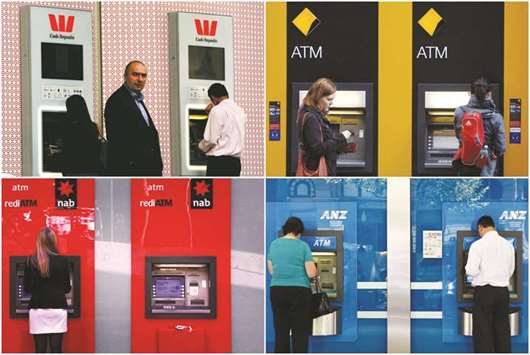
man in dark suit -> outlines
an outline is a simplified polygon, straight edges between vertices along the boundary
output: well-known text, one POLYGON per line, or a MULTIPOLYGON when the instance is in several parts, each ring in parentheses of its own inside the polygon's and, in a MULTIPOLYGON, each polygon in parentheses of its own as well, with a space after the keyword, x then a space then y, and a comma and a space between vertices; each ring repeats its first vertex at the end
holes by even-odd
POLYGON ((146 66, 142 62, 135 60, 126 65, 124 75, 125 83, 109 97, 106 103, 104 112, 107 136, 109 147, 109 174, 124 176, 161 176, 163 167, 161 156, 158 133, 146 107, 144 103, 142 91, 145 85, 147 74, 146 66))

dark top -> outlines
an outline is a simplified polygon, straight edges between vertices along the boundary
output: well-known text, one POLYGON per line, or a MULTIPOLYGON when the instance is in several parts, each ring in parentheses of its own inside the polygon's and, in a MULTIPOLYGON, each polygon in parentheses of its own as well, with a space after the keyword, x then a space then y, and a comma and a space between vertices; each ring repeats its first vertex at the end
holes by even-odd
POLYGON ((66 176, 78 176, 85 175, 93 176, 102 174, 103 166, 100 157, 100 150, 99 135, 96 124, 92 122, 80 124, 79 122, 71 122, 67 128, 67 133, 64 138, 64 163, 62 173, 66 176))
POLYGON ((52 308, 66 309, 67 306, 65 294, 71 291, 70 276, 67 257, 58 255, 51 255, 49 264, 50 278, 42 278, 37 268, 31 263, 29 259, 26 261, 24 275, 24 290, 32 294, 29 306, 30 309, 43 308, 43 309, 52 308))
POLYGON ((323 113, 312 107, 304 105, 300 110, 298 116, 298 125, 300 126, 304 115, 306 115, 303 130, 303 136, 302 143, 304 151, 304 163, 307 169, 312 170, 316 170, 321 156, 325 156, 326 163, 328 172, 328 176, 336 176, 337 172, 336 166, 337 154, 347 147, 347 141, 343 135, 333 130, 330 123, 323 113))
POLYGON ((163 167, 158 133, 146 107, 144 107, 149 117, 149 126, 145 121, 134 99, 128 89, 123 85, 107 99, 104 112, 109 152, 108 171, 110 175, 131 176, 161 176, 163 167))

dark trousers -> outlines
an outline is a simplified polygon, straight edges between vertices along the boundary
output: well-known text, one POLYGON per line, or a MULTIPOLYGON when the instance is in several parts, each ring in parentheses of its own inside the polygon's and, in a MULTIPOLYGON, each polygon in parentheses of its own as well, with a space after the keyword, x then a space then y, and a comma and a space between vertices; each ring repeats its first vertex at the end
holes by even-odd
POLYGON ((230 156, 207 156, 207 167, 206 176, 240 176, 241 167, 241 163, 239 158, 230 156))
POLYGON ((473 335, 474 351, 477 353, 511 353, 511 344, 509 318, 509 292, 507 287, 496 287, 487 285, 485 286, 478 286, 474 288, 473 325, 473 335))
POLYGON ((311 304, 312 297, 310 288, 290 286, 274 286, 270 288, 270 296, 273 313, 275 333, 275 353, 288 353, 292 351, 294 353, 308 353, 308 342, 312 327, 311 304), (292 350, 291 347, 291 337, 292 339, 292 350))
POLYGON ((62 343, 63 333, 55 333, 51 334, 37 334, 33 335, 35 346, 35 353, 45 353, 49 352, 54 353, 62 353, 62 343), (48 352, 48 344, 50 350, 48 352))

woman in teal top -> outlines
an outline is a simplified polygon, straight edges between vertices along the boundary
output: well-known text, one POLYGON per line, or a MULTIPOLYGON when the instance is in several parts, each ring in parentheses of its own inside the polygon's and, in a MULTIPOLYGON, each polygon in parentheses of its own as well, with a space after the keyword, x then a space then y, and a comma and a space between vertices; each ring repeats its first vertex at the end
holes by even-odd
POLYGON ((316 267, 308 244, 299 239, 305 227, 298 217, 289 217, 282 228, 283 236, 273 241, 269 247, 267 264, 271 279, 270 295, 274 321, 275 335, 275 353, 287 353, 292 352, 305 354, 308 350, 308 342, 312 327, 310 278, 316 277, 316 267), (292 337, 292 350, 291 347, 291 335, 292 337))

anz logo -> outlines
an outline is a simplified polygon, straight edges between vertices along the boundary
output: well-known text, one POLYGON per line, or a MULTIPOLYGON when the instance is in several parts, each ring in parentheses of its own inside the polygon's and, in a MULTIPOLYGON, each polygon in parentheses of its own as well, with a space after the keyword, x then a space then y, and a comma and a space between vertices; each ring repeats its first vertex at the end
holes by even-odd
POLYGON ((320 217, 320 220, 346 220, 347 218, 348 211, 346 210, 325 210, 320 217))
POLYGON ((527 215, 527 211, 521 210, 514 210, 510 211, 506 210, 505 211, 504 210, 499 218, 501 220, 525 220, 527 215))

